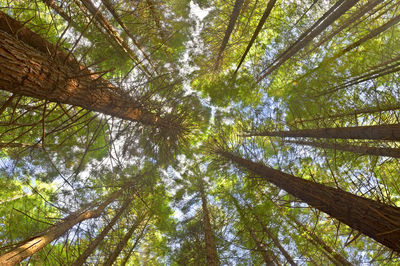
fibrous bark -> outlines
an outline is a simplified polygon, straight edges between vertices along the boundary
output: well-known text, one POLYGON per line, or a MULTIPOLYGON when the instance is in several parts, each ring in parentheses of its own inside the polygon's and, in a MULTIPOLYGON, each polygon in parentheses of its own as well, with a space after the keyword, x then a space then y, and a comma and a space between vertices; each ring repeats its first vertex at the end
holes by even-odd
POLYGON ((147 110, 138 102, 118 88, 94 74, 51 44, 4 13, 0 13, 0 89, 27 96, 59 103, 63 103, 81 107, 88 110, 95 111, 127 120, 139 122, 145 125, 166 126, 158 116, 147 110), (12 35, 17 34, 18 39, 12 35))
POLYGON ((238 166, 247 170, 263 178, 315 208, 333 217, 352 228, 370 237, 391 249, 398 252, 400 251, 400 208, 392 206, 366 198, 355 195, 337 188, 330 187, 317 183, 294 176, 238 156, 228 151, 216 151, 218 155, 222 156, 238 166))

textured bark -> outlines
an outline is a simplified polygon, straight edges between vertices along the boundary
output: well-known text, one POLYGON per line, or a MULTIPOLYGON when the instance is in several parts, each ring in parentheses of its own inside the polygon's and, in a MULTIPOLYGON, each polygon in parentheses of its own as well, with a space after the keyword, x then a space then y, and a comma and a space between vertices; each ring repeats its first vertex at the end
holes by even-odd
POLYGON ((271 255, 270 256, 270 251, 266 249, 265 245, 263 244, 261 240, 259 240, 256 234, 249 224, 248 220, 237 199, 232 195, 230 195, 233 202, 236 208, 245 227, 249 232, 251 237, 256 244, 257 248, 257 249, 261 254, 263 258, 266 265, 274 265, 273 259, 271 255))
POLYGON ((290 137, 301 137, 324 138, 347 139, 360 139, 383 140, 389 140, 396 141, 400 140, 400 124, 392 124, 390 125, 360 126, 354 127, 323 128, 313 129, 306 129, 286 131, 268 131, 252 133, 245 135, 245 137, 256 136, 267 136, 290 137))
MULTIPOLYGON (((117 245, 116 247, 109 257, 103 265, 104 266, 111 266, 115 261, 118 257, 124 247, 125 247, 129 240, 132 236, 134 232, 142 221, 143 221, 143 218, 138 218, 128 231, 124 237, 117 245)), ((150 218, 148 218, 148 219, 145 226, 146 226, 150 218)))
POLYGON ((87 259, 95 250, 98 245, 105 237, 119 219, 125 210, 126 210, 130 203, 133 197, 129 197, 131 198, 126 199, 121 207, 112 219, 104 228, 101 232, 89 245, 85 250, 77 259, 73 264, 75 266, 83 265, 87 259))
POLYGON ((252 36, 250 41, 247 46, 245 52, 244 52, 240 61, 234 73, 236 74, 239 69, 244 61, 247 55, 258 36, 259 33, 264 25, 272 10, 276 2, 276 0, 269 0, 269 1, 265 10, 252 36))
POLYGON ((222 55, 228 43, 230 37, 234 29, 235 24, 238 17, 240 13, 241 8, 243 4, 244 0, 236 0, 231 14, 230 17, 229 23, 224 35, 220 48, 219 47, 217 58, 215 64, 215 69, 218 68, 220 62, 222 58, 222 55))
MULTIPOLYGON (((336 250, 332 248, 327 244, 311 230, 306 226, 300 222, 293 216, 285 212, 285 216, 291 221, 296 224, 298 230, 301 228, 303 231, 307 233, 306 238, 309 239, 313 240, 314 245, 315 245, 322 248, 325 252, 330 260, 335 264, 346 265, 352 265, 349 261, 336 251, 336 250)), ((274 202, 272 203, 279 208, 281 211, 282 209, 283 208, 274 202)))
POLYGON ((81 107, 88 110, 95 111, 127 120, 139 122, 146 125, 160 126, 164 124, 160 118, 144 108, 137 102, 116 87, 92 73, 77 62, 55 47, 4 13, 0 13, 0 89, 26 96, 47 100, 52 102, 63 103, 81 107), (11 35, 18 33, 18 39, 11 35))
POLYGON ((240 157, 229 152, 219 151, 218 154, 228 159, 237 165, 263 178, 315 208, 333 217, 352 228, 370 237, 391 249, 398 252, 400 251, 400 208, 392 206, 366 198, 354 195, 348 192, 336 188, 330 187, 294 176, 252 161, 240 157))
POLYGON ((206 253, 206 257, 207 265, 211 265, 214 266, 219 265, 219 259, 218 261, 217 251, 215 243, 215 238, 211 225, 210 217, 209 216, 208 205, 206 196, 204 188, 204 184, 202 179, 200 179, 200 183, 199 187, 202 205, 203 219, 203 223, 205 239, 206 253))
POLYGON ((312 141, 285 141, 286 143, 290 143, 315 147, 326 149, 331 149, 335 150, 346 151, 356 153, 363 155, 385 156, 390 157, 396 158, 400 158, 400 148, 394 148, 386 147, 388 148, 378 147, 372 147, 364 145, 365 146, 359 146, 348 144, 325 143, 318 142, 312 141))
POLYGON ((24 259, 33 255, 47 245, 53 241, 61 236, 69 230, 75 225, 83 221, 99 217, 108 205, 117 199, 127 188, 131 187, 132 183, 126 183, 122 189, 113 193, 102 203, 96 208, 88 210, 81 212, 71 214, 60 222, 52 226, 45 231, 36 236, 29 239, 17 247, 6 253, 0 256, 0 265, 13 265, 18 263, 24 259))
POLYGON ((262 80, 276 69, 280 67, 284 63, 299 51, 302 49, 317 36, 333 23, 360 0, 349 0, 343 1, 339 1, 330 9, 323 15, 322 19, 318 20, 306 33, 301 35, 297 41, 293 44, 284 52, 271 64, 264 70, 262 75, 256 81, 259 82, 262 80))

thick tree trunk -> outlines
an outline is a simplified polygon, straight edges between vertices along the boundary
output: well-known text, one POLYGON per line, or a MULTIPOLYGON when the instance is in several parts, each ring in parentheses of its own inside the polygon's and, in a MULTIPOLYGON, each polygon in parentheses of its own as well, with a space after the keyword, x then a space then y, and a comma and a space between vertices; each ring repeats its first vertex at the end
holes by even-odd
POLYGON ((228 159, 237 165, 256 174, 303 201, 309 205, 333 217, 354 229, 372 238, 391 249, 398 252, 400 251, 400 208, 388 205, 366 198, 354 195, 348 192, 336 188, 330 187, 297 177, 266 166, 260 163, 256 163, 233 154, 229 152, 219 151, 218 154, 228 159))
POLYGON ((259 33, 264 25, 272 10, 276 2, 276 0, 269 0, 269 1, 265 10, 252 36, 250 41, 247 46, 245 52, 244 52, 240 61, 234 73, 236 74, 239 69, 244 61, 253 44, 257 38, 259 33))
POLYGON ((266 249, 265 245, 263 244, 261 240, 259 240, 256 234, 249 224, 248 220, 245 215, 237 199, 232 195, 230 195, 233 202, 240 216, 241 220, 245 227, 249 232, 251 237, 255 243, 257 247, 257 249, 261 254, 263 258, 266 265, 274 265, 273 259, 271 255, 270 256, 270 251, 266 249))
POLYGON ((222 55, 228 43, 230 37, 234 29, 235 24, 238 17, 240 13, 241 8, 243 4, 244 0, 236 0, 231 14, 230 17, 229 23, 224 35, 221 45, 218 51, 217 59, 216 60, 214 69, 217 69, 219 65, 222 58, 222 55))
MULTIPOLYGON (((112 253, 103 265, 104 266, 111 266, 115 261, 118 257, 124 247, 125 247, 129 240, 132 236, 134 232, 143 220, 143 218, 137 218, 137 219, 135 222, 128 231, 124 237, 117 245, 113 252, 112 253)), ((150 217, 149 217, 147 221, 145 226, 146 226, 148 221, 149 221, 150 217)))
POLYGON ((385 156, 390 157, 396 158, 400 158, 400 148, 387 148, 377 147, 363 146, 359 146, 348 144, 325 143, 318 142, 312 141, 299 141, 285 141, 286 143, 290 143, 315 147, 326 149, 330 149, 351 152, 363 155, 385 156))
POLYGON ((258 136, 266 136, 289 137, 301 137, 324 138, 347 139, 360 139, 383 140, 389 140, 396 141, 400 140, 400 124, 392 124, 390 125, 360 126, 354 127, 323 128, 313 129, 305 129, 285 131, 268 131, 251 133, 244 135, 245 137, 258 136))
POLYGON ((0 89, 18 94, 50 101, 78 106, 88 110, 94 111, 132 121, 136 121, 146 125, 167 126, 158 116, 143 108, 141 104, 137 102, 120 90, 82 66, 52 45, 4 13, 0 13, 0 89), (15 32, 18 36, 18 39, 12 36, 15 32))
POLYGON ((199 187, 202 205, 203 219, 203 223, 205 239, 206 253, 207 265, 215 266, 219 264, 215 242, 215 236, 214 236, 209 215, 207 199, 206 194, 204 188, 204 184, 202 179, 200 179, 200 183, 199 187))
POLYGON ((102 203, 98 207, 94 209, 88 210, 81 212, 71 214, 60 222, 52 226, 42 233, 26 241, 22 244, 8 252, 0 256, 0 265, 13 265, 18 263, 24 259, 31 256, 53 241, 61 236, 69 230, 75 225, 83 221, 99 217, 104 210, 107 206, 118 198, 127 188, 131 187, 133 183, 127 183, 120 190, 113 193, 102 203))
POLYGON ((122 206, 115 215, 112 219, 104 228, 101 232, 89 245, 73 264, 75 266, 79 266, 84 264, 87 259, 95 250, 98 245, 105 237, 119 219, 125 210, 126 210, 130 203, 133 197, 129 197, 129 198, 125 200, 122 206))

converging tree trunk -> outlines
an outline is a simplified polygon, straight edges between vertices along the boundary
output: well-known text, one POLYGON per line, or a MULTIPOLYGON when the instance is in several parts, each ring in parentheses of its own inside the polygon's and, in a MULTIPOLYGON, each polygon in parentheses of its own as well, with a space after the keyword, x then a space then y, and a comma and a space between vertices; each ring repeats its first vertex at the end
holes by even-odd
POLYGON ((282 254, 286 259, 290 265, 295 266, 297 265, 294 261, 293 259, 283 246, 281 245, 280 241, 276 235, 266 226, 264 221, 262 221, 260 217, 255 213, 253 209, 251 209, 250 205, 247 204, 246 206, 250 209, 252 214, 256 219, 262 228, 263 232, 267 234, 267 236, 271 239, 275 246, 279 249, 282 254))
POLYGON ((10 251, 0 256, 0 265, 13 265, 18 263, 24 259, 31 256, 43 248, 54 240, 61 236, 69 230, 75 225, 81 222, 89 219, 98 218, 109 204, 115 201, 125 190, 134 184, 131 182, 125 184, 121 189, 113 193, 103 202, 96 208, 84 211, 71 214, 60 222, 52 226, 45 231, 25 241, 10 251))
MULTIPOLYGON (((296 227, 300 234, 302 234, 303 233, 299 230, 303 230, 306 234, 306 238, 311 240, 313 241, 312 243, 317 246, 323 249, 326 252, 324 252, 331 261, 335 264, 346 265, 350 266, 352 264, 338 252, 327 244, 327 243, 306 226, 302 223, 297 220, 293 215, 287 213, 286 212, 284 216, 294 223, 296 227)), ((283 211, 282 207, 273 201, 271 202, 282 211, 283 211)))
POLYGON ((294 141, 288 140, 284 143, 290 143, 309 146, 326 149, 330 149, 351 152, 363 155, 385 156, 390 157, 396 158, 400 158, 400 148, 395 148, 385 147, 387 148, 379 147, 372 147, 365 145, 360 146, 358 145, 345 144, 341 144, 311 141, 294 141))
POLYGON ((285 131, 267 131, 257 132, 251 133, 244 135, 245 137, 258 136, 266 136, 289 137, 301 137, 324 138, 347 139, 360 139, 383 140, 389 140, 396 141, 400 140, 400 124, 393 124, 389 125, 362 126, 350 127, 325 128, 309 129, 305 129, 285 131))
POLYGON ((238 166, 247 170, 263 178, 315 208, 333 217, 354 229, 374 239, 384 245, 398 252, 400 251, 400 208, 392 206, 366 198, 354 195, 350 193, 337 188, 330 187, 291 175, 266 166, 260 163, 256 163, 250 160, 242 158, 230 152, 220 150, 216 153, 231 161, 238 166))
POLYGON ((211 265, 214 266, 219 265, 219 264, 215 242, 215 238, 211 225, 209 214, 207 199, 204 187, 204 185, 203 181, 200 177, 200 183, 199 187, 202 205, 203 219, 203 223, 205 239, 206 253, 207 265, 211 265))
POLYGON ((247 55, 258 36, 258 35, 263 27, 273 8, 276 2, 276 0, 269 0, 269 1, 265 10, 251 38, 251 39, 248 44, 245 51, 242 56, 234 73, 236 74, 239 69, 244 61, 247 55))
POLYGON ((78 258, 74 263, 73 265, 75 266, 79 266, 84 264, 87 259, 95 250, 98 245, 105 237, 119 219, 125 210, 126 210, 130 203, 133 197, 129 197, 124 201, 123 205, 118 211, 112 219, 104 228, 101 232, 89 245, 86 249, 78 258))
POLYGON ((236 208, 236 209, 240 216, 240 218, 245 227, 249 232, 251 237, 255 243, 257 247, 257 249, 261 254, 266 265, 274 265, 273 259, 271 255, 269 250, 267 250, 264 244, 257 236, 253 229, 252 228, 249 224, 248 220, 237 199, 232 195, 230 195, 233 202, 236 208))
MULTIPOLYGON (((137 218, 135 222, 128 231, 125 235, 123 239, 119 242, 114 250, 106 261, 103 265, 106 266, 111 266, 115 261, 121 252, 124 247, 125 247, 129 240, 132 236, 134 232, 138 227, 143 220, 143 216, 142 218, 137 218)), ((145 227, 147 224, 147 223, 151 217, 151 215, 147 220, 145 227)))
POLYGON ((89 70, 42 38, 25 27, 20 23, 0 11, 0 89, 27 96, 59 103, 63 103, 81 107, 88 110, 95 111, 127 120, 140 122, 145 125, 167 127, 169 123, 164 123, 162 118, 146 109, 138 102, 125 93, 89 70), (18 39, 12 35, 18 34, 18 39))
POLYGON ((230 37, 234 29, 235 24, 238 17, 240 13, 241 8, 243 4, 244 0, 236 0, 231 14, 230 16, 229 23, 225 32, 220 48, 219 47, 217 58, 215 64, 214 69, 217 69, 219 65, 222 58, 222 55, 228 43, 230 37))

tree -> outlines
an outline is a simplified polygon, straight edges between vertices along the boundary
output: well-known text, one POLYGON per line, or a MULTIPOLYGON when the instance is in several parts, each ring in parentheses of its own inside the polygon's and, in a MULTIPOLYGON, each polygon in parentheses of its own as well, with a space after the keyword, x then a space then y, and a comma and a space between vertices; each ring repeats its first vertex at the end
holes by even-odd
POLYGON ((353 228, 369 236, 379 242, 394 250, 399 250, 400 247, 398 242, 399 236, 396 235, 398 225, 397 220, 399 208, 380 203, 366 198, 360 197, 336 188, 329 187, 290 175, 266 166, 260 163, 256 163, 238 156, 226 151, 217 151, 217 154, 254 173, 267 180, 310 205, 332 216, 353 228))

